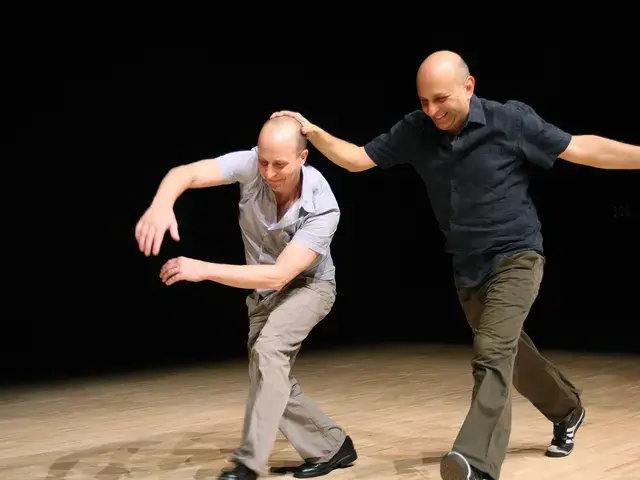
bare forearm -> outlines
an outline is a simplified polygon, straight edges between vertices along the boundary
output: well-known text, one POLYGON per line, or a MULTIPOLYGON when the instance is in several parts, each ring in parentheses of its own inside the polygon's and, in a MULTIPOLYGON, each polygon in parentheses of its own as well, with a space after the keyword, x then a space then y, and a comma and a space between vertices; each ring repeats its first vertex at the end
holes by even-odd
POLYGON ((309 141, 326 157, 335 164, 349 171, 354 172, 362 171, 372 167, 374 165, 362 147, 335 137, 317 126, 308 136, 309 141))
POLYGON ((206 276, 207 280, 237 288, 252 289, 262 288, 280 290, 284 285, 284 276, 276 265, 233 265, 212 263, 207 265, 207 271, 206 276))
POLYGON ((165 176, 161 182, 155 195, 153 201, 154 204, 159 204, 173 206, 178 197, 190 187, 192 180, 192 176, 187 166, 177 166, 179 167, 172 168, 165 176))
POLYGON ((607 169, 640 169, 640 146, 631 145, 594 135, 573 136, 572 144, 561 157, 573 162, 598 168, 607 169))
POLYGON ((188 189, 204 188, 222 185, 225 181, 221 168, 216 158, 202 160, 172 168, 163 179, 154 198, 154 203, 172 206, 180 195, 188 189))

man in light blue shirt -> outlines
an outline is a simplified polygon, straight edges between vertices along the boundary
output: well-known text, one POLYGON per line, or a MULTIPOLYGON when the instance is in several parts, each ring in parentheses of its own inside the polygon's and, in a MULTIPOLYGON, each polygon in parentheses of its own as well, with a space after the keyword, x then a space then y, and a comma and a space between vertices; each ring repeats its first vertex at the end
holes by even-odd
POLYGON ((268 461, 279 428, 306 462, 292 470, 296 478, 313 478, 353 463, 358 457, 350 437, 303 393, 291 371, 301 344, 311 331, 331 310, 336 296, 335 269, 329 247, 339 222, 340 209, 328 183, 318 171, 305 163, 308 154, 306 139, 300 132, 300 124, 292 118, 276 118, 266 122, 260 133, 257 146, 251 150, 239 151, 174 168, 163 179, 151 204, 136 226, 136 237, 140 249, 145 255, 158 254, 165 233, 169 231, 174 240, 179 241, 178 225, 173 210, 174 201, 188 188, 201 188, 236 183, 240 184, 239 218, 247 265, 225 265, 181 257, 168 260, 160 271, 161 280, 168 285, 181 281, 213 281, 229 286, 254 290, 247 298, 249 320, 250 387, 241 445, 232 456, 236 467, 218 477, 225 480, 252 480, 267 472, 268 461))

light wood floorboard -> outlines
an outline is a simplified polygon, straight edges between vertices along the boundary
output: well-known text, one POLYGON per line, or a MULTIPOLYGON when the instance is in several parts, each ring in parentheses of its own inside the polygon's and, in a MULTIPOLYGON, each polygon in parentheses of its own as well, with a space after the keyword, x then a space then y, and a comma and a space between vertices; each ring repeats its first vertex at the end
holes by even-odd
MULTIPOLYGON (((0 392, 0 480, 123 479, 216 479, 239 440, 247 388, 246 362, 79 381, 0 392)), ((354 467, 330 473, 327 479, 439 479, 439 456, 448 450, 467 411, 472 382, 469 363, 471 349, 436 346, 409 346, 405 345, 317 354, 301 351, 295 373, 305 391, 352 436, 360 457, 354 467)), ((601 479, 640 480, 640 357, 551 352, 546 355, 583 390, 588 422, 578 431, 576 451, 564 459, 549 459, 542 454, 552 435, 552 426, 523 397, 515 394, 510 451, 503 468, 502 479, 601 479)), ((299 463, 299 456, 280 435, 271 458, 274 465, 299 463)))

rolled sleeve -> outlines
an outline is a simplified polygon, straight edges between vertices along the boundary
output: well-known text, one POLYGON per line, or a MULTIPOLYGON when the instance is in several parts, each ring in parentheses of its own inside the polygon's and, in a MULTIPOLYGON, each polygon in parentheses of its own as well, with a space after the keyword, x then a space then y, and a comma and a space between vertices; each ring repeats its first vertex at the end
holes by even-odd
POLYGON ((567 148, 571 140, 571 135, 563 130, 552 124, 547 122, 538 115, 533 108, 528 105, 521 102, 513 101, 509 103, 514 110, 516 117, 519 134, 519 141, 520 147, 527 160, 543 168, 548 169, 552 168, 559 155, 567 148))
POLYGON ((225 184, 230 184, 235 183, 246 184, 252 181, 259 175, 258 164, 258 154, 257 147, 250 150, 231 152, 217 158, 225 184))
POLYGON ((303 245, 321 255, 325 255, 329 250, 334 235, 337 229, 340 217, 340 211, 336 208, 324 211, 324 212, 311 215, 305 219, 303 223, 291 240, 303 245))

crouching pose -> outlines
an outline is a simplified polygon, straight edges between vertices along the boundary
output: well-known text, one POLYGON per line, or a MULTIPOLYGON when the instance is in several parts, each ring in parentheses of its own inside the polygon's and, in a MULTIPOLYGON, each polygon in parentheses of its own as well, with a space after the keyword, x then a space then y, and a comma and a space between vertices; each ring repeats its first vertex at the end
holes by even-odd
POLYGON ((244 245, 247 265, 229 265, 205 262, 183 257, 171 259, 161 268, 160 277, 168 286, 180 281, 198 282, 208 280, 234 287, 254 290, 247 298, 249 325, 249 369, 250 385, 241 444, 232 457, 235 467, 218 478, 228 480, 251 480, 268 473, 268 461, 279 429, 306 462, 292 470, 296 478, 309 478, 325 475, 334 469, 351 465, 358 457, 350 437, 305 394, 291 371, 302 343, 311 331, 331 310, 336 296, 335 269, 329 247, 339 222, 340 209, 328 183, 316 169, 305 164, 308 153, 305 136, 301 134, 299 122, 290 118, 275 118, 266 122, 259 135, 257 146, 251 150, 234 152, 174 168, 164 178, 151 205, 137 224, 136 235, 140 250, 147 255, 158 254, 166 230, 179 241, 178 226, 173 211, 174 201, 187 189, 239 183, 241 192, 239 221, 244 245))

